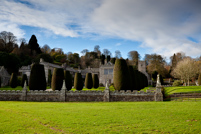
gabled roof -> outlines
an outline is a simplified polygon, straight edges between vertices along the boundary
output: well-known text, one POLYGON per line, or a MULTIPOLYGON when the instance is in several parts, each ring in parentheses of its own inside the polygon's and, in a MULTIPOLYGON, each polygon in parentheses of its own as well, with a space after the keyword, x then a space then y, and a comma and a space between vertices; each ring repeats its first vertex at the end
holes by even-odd
POLYGON ((5 66, 0 66, 0 76, 9 76, 10 78, 10 75, 4 67, 5 66))

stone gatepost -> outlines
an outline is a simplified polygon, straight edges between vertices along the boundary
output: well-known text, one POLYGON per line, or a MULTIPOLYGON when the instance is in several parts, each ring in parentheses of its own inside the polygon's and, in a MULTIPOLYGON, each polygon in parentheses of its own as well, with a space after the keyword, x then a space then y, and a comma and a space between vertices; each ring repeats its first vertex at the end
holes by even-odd
POLYGON ((61 102, 65 102, 66 100, 66 90, 67 92, 65 84, 65 80, 63 80, 63 84, 62 88, 60 92, 60 100, 61 102))
POLYGON ((156 90, 154 96, 154 100, 157 101, 163 101, 163 99, 162 88, 163 88, 160 81, 160 77, 158 73, 157 77, 156 90))
POLYGON ((107 79, 106 86, 104 92, 103 101, 105 102, 109 102, 110 100, 110 94, 109 85, 109 81, 107 79))
POLYGON ((22 101, 26 101, 27 99, 27 89, 28 91, 27 87, 26 82, 25 80, 24 86, 22 92, 22 94, 20 100, 22 101))

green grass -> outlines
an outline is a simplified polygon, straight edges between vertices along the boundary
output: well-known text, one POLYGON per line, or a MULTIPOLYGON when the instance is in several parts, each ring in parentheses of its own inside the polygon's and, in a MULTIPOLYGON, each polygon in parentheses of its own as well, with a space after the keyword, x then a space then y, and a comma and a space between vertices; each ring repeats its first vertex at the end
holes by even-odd
MULTIPOLYGON (((177 87, 165 87, 165 91, 166 95, 170 95, 174 93, 192 93, 196 92, 201 93, 201 86, 181 86, 177 87)), ((147 88, 149 91, 149 87, 145 87, 145 88, 141 90, 146 92, 147 88)), ((151 90, 154 90, 152 87, 151 90)))
POLYGON ((201 86, 183 86, 179 87, 166 87, 165 90, 166 94, 170 95, 174 93, 188 93, 197 92, 201 92, 201 86))
POLYGON ((69 103, 47 102, 12 102, 0 101, 0 133, 59 133, 106 133, 104 134, 111 133, 157 133, 189 133, 196 134, 201 132, 201 115, 200 111, 201 107, 201 102, 113 102, 107 103, 101 102, 97 103, 69 103))
MULTIPOLYGON (((24 89, 20 86, 15 87, 17 88, 12 88, 9 86, 4 86, 6 87, 1 87, 0 90, 21 90, 24 89)), ((48 85, 46 89, 49 89, 50 87, 48 85)), ((29 89, 28 85, 27 88, 29 89)))
MULTIPOLYGON (((0 90, 21 90, 24 89, 20 86, 19 86, 15 88, 11 88, 10 86, 7 86, 0 88, 0 90)), ((105 87, 100 87, 96 89, 94 88, 91 89, 83 88, 83 90, 89 90, 98 91, 99 90, 104 91, 105 89, 105 87)), ((115 90, 113 86, 110 86, 110 91, 114 91, 115 90)), ((52 88, 48 86, 46 89, 49 89, 52 88)), ((73 88, 74 89, 70 89, 74 91, 77 89, 73 88)), ((30 88, 28 87, 27 87, 28 89, 30 88)))

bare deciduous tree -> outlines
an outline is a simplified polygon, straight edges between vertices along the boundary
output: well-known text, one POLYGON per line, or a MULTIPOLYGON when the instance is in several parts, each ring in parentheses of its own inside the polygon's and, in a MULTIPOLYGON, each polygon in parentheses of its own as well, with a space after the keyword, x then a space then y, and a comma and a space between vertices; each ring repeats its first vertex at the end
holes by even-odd
POLYGON ((190 78, 191 80, 194 76, 195 77, 199 70, 198 71, 199 67, 198 69, 198 64, 196 64, 195 60, 194 60, 190 58, 184 58, 184 59, 177 63, 177 64, 173 72, 172 71, 172 75, 176 78, 180 78, 178 79, 184 80, 184 82, 188 82, 188 87, 189 85, 190 78))
POLYGON ((121 52, 118 50, 115 51, 115 56, 116 58, 120 58, 121 56, 121 52))

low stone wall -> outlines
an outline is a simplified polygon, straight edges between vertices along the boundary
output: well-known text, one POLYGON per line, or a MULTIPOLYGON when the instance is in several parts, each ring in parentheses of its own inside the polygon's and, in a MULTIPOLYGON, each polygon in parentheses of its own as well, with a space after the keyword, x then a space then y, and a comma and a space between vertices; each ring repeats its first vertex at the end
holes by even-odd
POLYGON ((160 91, 156 92, 157 90, 153 92, 148 90, 147 92, 141 91, 140 92, 136 91, 130 92, 132 91, 109 91, 109 88, 104 91, 68 91, 63 89, 60 91, 39 91, 37 90, 33 91, 29 91, 28 92, 26 88, 21 91, 7 91, 9 90, 0 91, 0 101, 31 101, 50 102, 59 102, 57 101, 66 102, 93 102, 97 101, 100 102, 107 101, 105 102, 114 101, 162 101, 160 91))
POLYGON ((169 96, 171 98, 201 98, 201 93, 175 93, 169 96))

